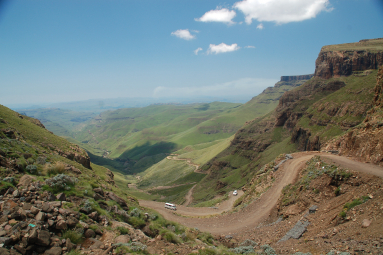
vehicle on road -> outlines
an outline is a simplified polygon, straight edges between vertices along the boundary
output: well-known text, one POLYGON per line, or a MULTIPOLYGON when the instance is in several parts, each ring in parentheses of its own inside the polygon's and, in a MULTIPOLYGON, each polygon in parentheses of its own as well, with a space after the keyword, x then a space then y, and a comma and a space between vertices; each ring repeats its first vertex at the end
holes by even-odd
POLYGON ((236 190, 234 190, 233 193, 234 196, 237 196, 238 195, 238 191, 236 190))
POLYGON ((165 203, 165 208, 168 209, 173 210, 177 210, 176 207, 176 205, 169 203, 165 203))

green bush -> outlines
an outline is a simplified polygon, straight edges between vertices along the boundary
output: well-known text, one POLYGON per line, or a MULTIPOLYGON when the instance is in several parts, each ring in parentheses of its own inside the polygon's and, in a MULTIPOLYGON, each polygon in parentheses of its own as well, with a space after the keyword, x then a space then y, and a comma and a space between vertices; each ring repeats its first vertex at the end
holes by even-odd
POLYGON ((129 229, 128 229, 124 227, 117 227, 117 229, 120 233, 120 235, 124 235, 129 234, 129 229))
POLYGON ((339 186, 334 192, 336 196, 339 196, 341 192, 341 188, 339 186))
POLYGON ((179 237, 174 233, 168 230, 164 229, 160 231, 161 236, 167 241, 175 244, 181 243, 181 241, 179 237))
POLYGON ((74 230, 68 230, 64 232, 62 236, 65 239, 69 238, 70 239, 72 243, 77 244, 79 244, 82 240, 82 234, 79 233, 74 230))
POLYGON ((202 232, 198 234, 197 238, 203 242, 207 244, 213 244, 214 240, 213 236, 209 233, 205 232, 202 232))
POLYGON ((345 211, 341 211, 339 214, 339 217, 344 218, 346 218, 347 214, 345 211))
POLYGON ((364 203, 368 200, 369 200, 369 197, 367 196, 363 196, 363 197, 356 199, 355 198, 352 202, 344 204, 344 209, 347 209, 347 211, 356 206, 364 203))
POLYGON ((146 224, 146 223, 143 219, 136 217, 130 217, 128 221, 129 224, 133 226, 133 227, 137 229, 138 228, 143 228, 146 224))
POLYGON ((81 255, 81 252, 77 250, 72 250, 68 253, 66 254, 68 255, 81 255))

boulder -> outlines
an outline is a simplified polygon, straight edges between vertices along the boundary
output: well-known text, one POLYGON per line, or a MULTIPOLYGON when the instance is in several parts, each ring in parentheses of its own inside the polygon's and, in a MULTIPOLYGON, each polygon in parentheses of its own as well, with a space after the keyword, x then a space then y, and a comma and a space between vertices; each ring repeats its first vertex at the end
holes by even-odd
POLYGON ((117 237, 116 237, 114 241, 114 243, 129 243, 130 241, 131 240, 129 235, 121 235, 117 237))
POLYGON ((46 214, 40 211, 36 216, 36 218, 35 216, 36 221, 44 221, 46 215, 44 215, 46 214))
POLYGON ((84 234, 85 238, 92 238, 96 236, 95 232, 91 229, 87 229, 84 234))
POLYGON ((65 221, 66 220, 59 220, 56 224, 56 229, 60 230, 64 230, 67 229, 67 225, 65 221))
POLYGON ((16 186, 21 187, 26 187, 34 181, 36 180, 36 178, 32 176, 28 175, 23 175, 20 179, 18 185, 16 186))
POLYGON ((369 227, 371 223, 372 222, 368 219, 364 219, 362 222, 362 227, 365 228, 369 227))
POLYGON ((115 201, 120 205, 123 207, 128 207, 126 201, 123 199, 119 197, 112 192, 108 192, 107 195, 111 200, 115 201))
POLYGON ((57 200, 62 201, 66 201, 66 197, 64 193, 60 193, 56 196, 57 200))
POLYGON ((44 255, 61 255, 62 253, 62 248, 60 247, 53 247, 50 249, 45 251, 44 255))
POLYGON ((31 244, 34 244, 44 246, 49 246, 50 242, 50 235, 49 231, 45 230, 38 230, 37 228, 33 228, 30 234, 29 240, 27 241, 31 244))

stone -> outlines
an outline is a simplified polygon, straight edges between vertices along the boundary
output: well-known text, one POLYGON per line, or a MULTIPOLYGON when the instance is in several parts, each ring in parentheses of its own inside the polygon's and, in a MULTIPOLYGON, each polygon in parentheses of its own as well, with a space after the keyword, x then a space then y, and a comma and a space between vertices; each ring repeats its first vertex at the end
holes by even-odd
POLYGON ((111 200, 115 201, 123 207, 128 207, 126 201, 116 195, 112 192, 108 192, 107 195, 111 200))
POLYGON ((64 193, 60 193, 56 196, 57 200, 62 201, 66 201, 66 197, 64 193))
POLYGON ((288 231, 284 237, 278 241, 278 243, 281 242, 286 241, 291 238, 298 239, 300 238, 307 229, 307 226, 311 223, 308 221, 298 221, 292 229, 288 231))
POLYGON ((103 192, 102 188, 94 188, 93 191, 98 194, 102 196, 104 196, 104 192, 103 192))
POLYGON ((95 237, 96 234, 95 233, 92 229, 87 229, 84 234, 85 238, 91 238, 95 237))
MULTIPOLYGON (((3 245, 8 246, 12 241, 13 240, 9 237, 0 237, 0 243, 5 244, 3 245)), ((2 254, 1 252, 0 254, 2 254)))
POLYGON ((44 255, 61 255, 62 253, 62 248, 60 247, 53 247, 50 249, 45 251, 44 255))
POLYGON ((14 245, 14 247, 17 251, 23 255, 26 254, 26 249, 23 247, 19 245, 14 245))
POLYGON ((31 244, 35 244, 43 246, 49 246, 50 242, 50 235, 49 231, 45 230, 38 230, 37 228, 33 228, 30 234, 30 236, 28 242, 31 244))
POLYGON ((17 189, 11 194, 16 198, 20 196, 20 193, 18 189, 17 189))
POLYGON ((94 193, 93 198, 96 200, 104 200, 105 198, 99 194, 98 193, 94 193))
POLYGON ((79 221, 80 225, 85 229, 88 229, 89 227, 90 226, 86 223, 82 221, 79 221))
POLYGON ((66 221, 67 225, 71 228, 75 227, 79 221, 75 218, 71 216, 69 216, 66 221))
POLYGON ((45 213, 44 213, 40 211, 36 216, 35 219, 38 221, 44 221, 45 217, 46 217, 45 213))
POLYGON ((129 243, 130 241, 131 240, 129 235, 119 235, 121 236, 117 236, 114 241, 114 243, 129 243))
POLYGON ((364 219, 362 222, 362 227, 365 228, 369 227, 371 223, 372 222, 368 219, 364 219))
POLYGON ((309 209, 309 213, 315 213, 317 211, 318 207, 317 205, 312 205, 309 209))
POLYGON ((21 187, 25 187, 29 186, 32 182, 36 180, 36 178, 32 176, 28 175, 23 175, 20 179, 18 185, 16 186, 21 187))
POLYGON ((0 254, 3 255, 10 255, 9 250, 4 248, 0 248, 0 254))
POLYGON ((30 210, 32 206, 30 203, 24 203, 23 207, 21 207, 25 210, 30 210))
POLYGON ((42 211, 48 213, 52 212, 53 210, 53 209, 50 205, 49 203, 44 203, 42 207, 42 211))
POLYGON ((66 247, 68 252, 71 251, 71 250, 76 248, 76 245, 71 242, 69 238, 67 238, 65 243, 65 247, 66 247))
POLYGON ((37 207, 33 206, 32 206, 30 210, 32 214, 36 214, 35 215, 39 213, 40 211, 37 207))
POLYGON ((99 217, 98 213, 97 212, 93 212, 89 214, 88 217, 94 220, 94 221, 98 221, 99 217))
POLYGON ((67 229, 67 225, 65 221, 63 220, 59 220, 56 224, 56 229, 63 230, 67 229))
POLYGON ((60 201, 52 201, 54 202, 50 202, 49 205, 54 208, 57 209, 55 208, 60 208, 62 204, 62 202, 60 201))

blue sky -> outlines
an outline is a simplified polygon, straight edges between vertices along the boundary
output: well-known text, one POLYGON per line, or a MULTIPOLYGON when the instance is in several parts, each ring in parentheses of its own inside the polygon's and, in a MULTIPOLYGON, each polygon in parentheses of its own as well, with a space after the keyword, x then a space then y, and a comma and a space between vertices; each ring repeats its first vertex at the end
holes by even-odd
POLYGON ((323 45, 355 42, 364 39, 383 37, 383 5, 381 0, 254 0, 232 1, 198 0, 20 0, 0 1, 0 104, 6 105, 21 104, 36 104, 73 101, 101 98, 134 97, 175 97, 216 96, 220 97, 243 96, 251 98, 276 82, 283 75, 309 74, 314 72, 316 58, 323 45))

